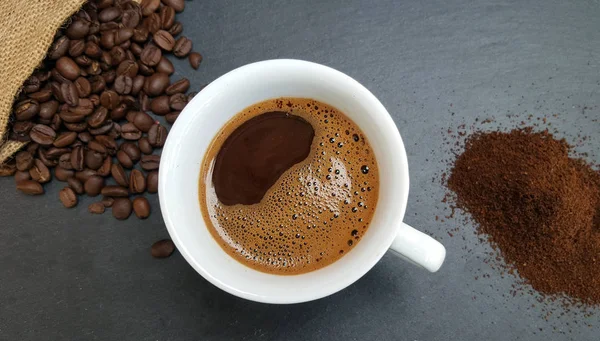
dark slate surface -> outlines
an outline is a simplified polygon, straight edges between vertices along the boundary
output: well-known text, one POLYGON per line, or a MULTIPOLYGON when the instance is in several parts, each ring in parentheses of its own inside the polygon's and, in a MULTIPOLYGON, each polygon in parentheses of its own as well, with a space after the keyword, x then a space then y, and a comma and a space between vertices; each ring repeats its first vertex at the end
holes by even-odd
POLYGON ((600 4, 597 0, 567 1, 404 1, 328 0, 271 1, 191 0, 181 18, 187 34, 206 58, 199 72, 193 72, 186 62, 177 62, 179 76, 189 77, 196 89, 235 67, 258 60, 287 57, 305 59, 329 65, 351 75, 375 93, 392 114, 406 144, 411 168, 411 194, 405 222, 424 229, 444 242, 448 250, 446 265, 433 276, 388 254, 370 273, 346 290, 317 302, 288 306, 272 306, 248 302, 226 294, 206 282, 177 254, 166 260, 151 259, 148 247, 157 239, 167 237, 155 195, 150 198, 154 213, 149 220, 115 221, 110 214, 91 216, 85 211, 90 198, 72 210, 63 209, 57 198, 61 183, 49 184, 46 196, 29 197, 16 193, 12 178, 0 178, 0 340, 416 340, 497 340, 596 339, 600 331, 599 311, 587 319, 572 311, 559 318, 560 304, 539 305, 534 295, 509 293, 516 279, 500 275, 481 260, 490 247, 477 241, 471 224, 463 224, 460 219, 434 220, 448 213, 441 202, 445 190, 433 179, 444 170, 450 153, 442 132, 464 123, 473 124, 476 119, 495 118, 493 125, 515 126, 510 114, 559 115, 549 121, 574 143, 578 134, 592 136, 578 150, 591 152, 599 141, 599 123, 592 120, 599 115, 600 4), (446 231, 459 226, 452 239, 446 231), (544 319, 548 310, 554 314, 544 319))

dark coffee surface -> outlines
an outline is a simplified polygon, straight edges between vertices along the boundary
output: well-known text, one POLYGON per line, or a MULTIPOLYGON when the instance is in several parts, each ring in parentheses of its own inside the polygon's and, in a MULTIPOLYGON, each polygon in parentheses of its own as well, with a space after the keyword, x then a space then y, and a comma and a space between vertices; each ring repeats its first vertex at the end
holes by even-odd
POLYGON ((221 148, 216 158, 212 178, 216 194, 220 202, 226 205, 242 204, 247 205, 259 203, 269 188, 278 180, 282 173, 308 156, 314 135, 314 129, 307 121, 299 116, 291 115, 286 112, 279 111, 266 113, 248 120, 231 133, 221 148))
POLYGON ((257 103, 239 112, 216 135, 204 157, 199 180, 199 200, 204 220, 213 237, 228 254, 239 262, 259 271, 282 275, 294 275, 319 269, 337 261, 358 244, 368 228, 377 204, 379 189, 379 170, 371 147, 358 126, 337 109, 319 101, 302 98, 277 98, 257 103))

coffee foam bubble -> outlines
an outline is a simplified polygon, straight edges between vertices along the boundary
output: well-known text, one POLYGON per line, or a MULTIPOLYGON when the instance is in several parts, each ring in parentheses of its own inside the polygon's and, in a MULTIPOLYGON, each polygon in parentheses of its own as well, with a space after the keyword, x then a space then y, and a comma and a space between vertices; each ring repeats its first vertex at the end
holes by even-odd
POLYGON ((260 271, 281 274, 299 274, 318 269, 334 262, 352 249, 360 240, 367 229, 376 207, 378 195, 378 167, 370 146, 357 126, 335 108, 314 100, 293 98, 280 98, 259 103, 245 109, 226 125, 216 137, 204 159, 200 179, 200 200, 202 213, 212 235, 221 245, 223 249, 240 262, 260 271), (211 179, 214 160, 221 146, 230 133, 249 119, 265 112, 283 110, 306 119, 314 127, 315 135, 309 156, 303 161, 289 168, 268 191, 259 204, 225 206, 218 201, 211 179))

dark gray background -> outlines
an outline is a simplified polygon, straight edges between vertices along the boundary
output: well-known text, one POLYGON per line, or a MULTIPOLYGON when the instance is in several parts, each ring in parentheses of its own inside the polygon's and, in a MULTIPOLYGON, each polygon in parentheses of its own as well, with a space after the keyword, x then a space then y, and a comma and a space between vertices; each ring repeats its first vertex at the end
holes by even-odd
POLYGON ((349 74, 370 89, 391 112, 406 144, 411 169, 411 193, 405 221, 434 235, 446 245, 449 254, 443 269, 433 275, 400 261, 388 253, 374 269, 348 289, 320 301, 288 306, 275 306, 248 302, 220 291, 202 278, 177 254, 166 260, 151 259, 148 246, 167 235, 155 195, 150 198, 154 214, 144 222, 133 217, 124 222, 114 220, 110 213, 93 217, 86 212, 88 197, 77 208, 65 210, 56 197, 63 184, 56 181, 47 186, 47 196, 29 197, 16 193, 13 178, 0 178, 0 340, 456 340, 497 340, 596 339, 600 331, 599 311, 587 318, 572 311, 561 317, 559 303, 540 305, 533 294, 510 294, 515 278, 501 275, 481 260, 490 247, 477 241, 471 224, 463 224, 460 219, 434 220, 448 213, 440 201, 445 193, 438 179, 450 155, 443 132, 462 123, 473 124, 476 119, 495 118, 493 125, 515 126, 510 114, 559 115, 550 122, 573 143, 579 133, 592 137, 578 149, 592 151, 599 141, 597 117, 599 113, 600 4, 596 0, 508 1, 380 1, 358 0, 247 1, 191 0, 179 18, 205 60, 196 73, 184 62, 178 62, 178 75, 190 78, 195 89, 234 68, 258 60, 289 57, 321 62, 349 74), (451 238, 446 231, 459 227, 451 238), (547 311, 554 312, 546 321, 547 311))

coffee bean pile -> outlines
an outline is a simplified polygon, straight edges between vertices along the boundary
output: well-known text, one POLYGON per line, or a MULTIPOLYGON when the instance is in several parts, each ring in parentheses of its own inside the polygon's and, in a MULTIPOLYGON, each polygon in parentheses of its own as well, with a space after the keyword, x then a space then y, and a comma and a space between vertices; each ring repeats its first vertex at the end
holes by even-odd
POLYGON ((102 200, 88 206, 89 213, 101 214, 111 206, 113 216, 119 220, 127 219, 133 211, 138 218, 145 219, 150 215, 150 205, 143 193, 157 193, 160 156, 153 153, 164 145, 168 131, 148 113, 163 116, 168 123, 173 123, 194 94, 186 94, 190 86, 190 81, 184 78, 171 83, 169 76, 174 73, 174 65, 164 56, 169 53, 179 58, 188 58, 191 66, 197 70, 202 59, 201 55, 193 50, 192 41, 181 34, 184 26, 176 20, 176 13, 184 10, 185 0, 143 0, 140 4, 129 0, 94 0, 85 4, 56 36, 46 58, 35 72, 25 82, 21 93, 13 106, 14 118, 10 134, 11 139, 30 143, 17 154, 12 165, 3 166, 2 175, 14 174, 17 189, 25 194, 39 195, 44 193, 43 185, 54 178, 67 184, 59 193, 60 202, 67 208, 76 207, 79 196, 85 194, 91 197, 102 196, 102 200))

